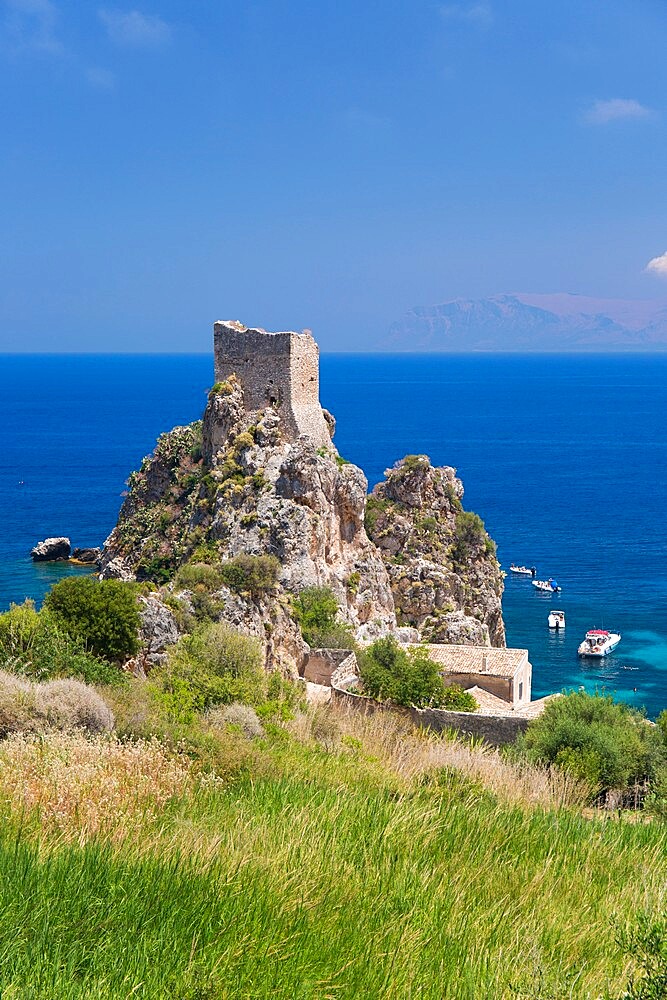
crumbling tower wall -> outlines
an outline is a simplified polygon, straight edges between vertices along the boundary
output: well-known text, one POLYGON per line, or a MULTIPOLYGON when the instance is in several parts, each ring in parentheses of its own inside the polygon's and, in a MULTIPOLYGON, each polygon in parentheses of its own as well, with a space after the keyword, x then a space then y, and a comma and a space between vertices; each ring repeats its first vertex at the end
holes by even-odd
POLYGON ((319 447, 330 443, 330 432, 319 401, 319 348, 313 337, 308 333, 282 332, 272 333, 259 329, 248 328, 236 321, 219 321, 214 324, 214 358, 216 382, 225 380, 234 373, 243 387, 246 411, 255 412, 272 405, 281 417, 286 440, 295 440, 304 434, 319 447))

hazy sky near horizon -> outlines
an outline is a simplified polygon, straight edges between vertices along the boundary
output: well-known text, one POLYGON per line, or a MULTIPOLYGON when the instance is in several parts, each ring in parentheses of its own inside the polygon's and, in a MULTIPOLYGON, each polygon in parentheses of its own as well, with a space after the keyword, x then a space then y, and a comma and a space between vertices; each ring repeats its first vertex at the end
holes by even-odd
POLYGON ((0 189, 2 197, 0 263, 0 350, 210 350, 212 321, 230 317, 271 329, 311 328, 325 351, 376 348, 391 322, 412 306, 511 291, 567 291, 598 296, 667 298, 667 141, 667 8, 663 0, 479 0, 440 3, 411 0, 312 2, 307 0, 91 3, 69 0, 0 0, 0 189))

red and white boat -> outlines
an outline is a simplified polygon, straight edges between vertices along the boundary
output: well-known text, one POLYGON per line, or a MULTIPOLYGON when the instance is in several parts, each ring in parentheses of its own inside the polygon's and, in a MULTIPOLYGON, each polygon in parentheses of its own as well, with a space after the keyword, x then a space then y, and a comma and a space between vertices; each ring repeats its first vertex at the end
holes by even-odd
POLYGON ((621 640, 621 635, 618 633, 598 629, 588 630, 583 641, 578 648, 578 655, 582 657, 591 657, 598 658, 606 656, 614 650, 621 640))

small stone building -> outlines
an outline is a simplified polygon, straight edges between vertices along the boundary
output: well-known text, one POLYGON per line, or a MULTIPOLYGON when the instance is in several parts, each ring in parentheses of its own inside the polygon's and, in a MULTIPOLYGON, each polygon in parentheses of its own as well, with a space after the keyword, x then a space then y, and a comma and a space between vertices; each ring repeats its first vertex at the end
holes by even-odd
POLYGON ((521 708, 531 702, 532 666, 528 659, 528 651, 524 649, 438 644, 430 644, 425 647, 430 658, 439 665, 446 683, 459 685, 465 689, 478 688, 514 708, 521 708))

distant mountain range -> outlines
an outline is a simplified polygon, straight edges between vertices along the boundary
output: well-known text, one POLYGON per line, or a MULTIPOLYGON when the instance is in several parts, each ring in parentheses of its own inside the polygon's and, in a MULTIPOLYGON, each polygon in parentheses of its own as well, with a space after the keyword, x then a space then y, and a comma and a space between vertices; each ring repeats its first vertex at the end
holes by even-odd
POLYGON ((667 301, 603 299, 565 293, 547 294, 512 293, 478 299, 458 299, 438 305, 413 308, 400 320, 391 325, 388 337, 382 347, 400 351, 578 351, 667 351, 667 301))

